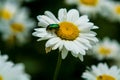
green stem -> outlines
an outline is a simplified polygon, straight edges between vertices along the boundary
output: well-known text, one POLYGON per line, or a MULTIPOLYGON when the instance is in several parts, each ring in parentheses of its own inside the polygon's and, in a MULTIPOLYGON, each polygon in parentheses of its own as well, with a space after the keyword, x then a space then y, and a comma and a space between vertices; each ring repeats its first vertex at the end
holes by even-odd
POLYGON ((56 67, 53 78, 53 80, 57 80, 57 78, 61 64, 62 60, 61 55, 61 53, 58 54, 58 59, 56 67))

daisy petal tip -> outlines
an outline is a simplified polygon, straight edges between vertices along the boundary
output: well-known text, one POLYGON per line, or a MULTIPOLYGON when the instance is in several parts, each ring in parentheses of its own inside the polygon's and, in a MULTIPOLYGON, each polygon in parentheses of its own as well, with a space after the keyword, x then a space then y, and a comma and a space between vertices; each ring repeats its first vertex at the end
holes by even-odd
POLYGON ((93 26, 93 29, 99 29, 99 27, 97 26, 93 26))

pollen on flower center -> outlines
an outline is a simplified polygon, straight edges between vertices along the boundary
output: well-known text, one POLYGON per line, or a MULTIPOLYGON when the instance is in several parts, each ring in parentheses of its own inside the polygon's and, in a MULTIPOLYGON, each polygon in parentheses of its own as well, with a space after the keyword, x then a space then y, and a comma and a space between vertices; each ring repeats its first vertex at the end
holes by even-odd
POLYGON ((103 74, 105 75, 101 75, 97 77, 97 80, 117 80, 115 78, 109 75, 103 74))
POLYGON ((115 10, 117 14, 120 14, 120 5, 119 5, 115 7, 115 10))
POLYGON ((81 3, 87 5, 91 6, 95 6, 97 4, 98 0, 80 0, 81 3))
POLYGON ((4 9, 5 10, 1 10, 0 13, 0 17, 6 19, 7 20, 11 19, 12 15, 9 11, 4 9))
POLYGON ((57 36, 61 38, 61 39, 68 40, 75 40, 79 35, 80 31, 77 26, 70 22, 62 22, 58 24, 60 25, 58 26, 60 26, 58 30, 56 32, 57 36))
POLYGON ((11 23, 11 28, 13 32, 22 32, 24 29, 24 25, 19 23, 13 23, 12 25, 11 23))
POLYGON ((106 55, 110 54, 111 50, 108 48, 104 47, 100 47, 99 50, 100 54, 106 55))

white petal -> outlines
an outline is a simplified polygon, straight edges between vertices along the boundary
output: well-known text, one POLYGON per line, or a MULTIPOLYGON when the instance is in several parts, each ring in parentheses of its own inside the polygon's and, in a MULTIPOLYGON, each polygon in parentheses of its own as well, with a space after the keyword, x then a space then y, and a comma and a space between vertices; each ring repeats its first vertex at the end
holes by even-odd
POLYGON ((90 37, 84 36, 84 38, 89 40, 90 42, 94 44, 94 43, 98 42, 98 39, 95 37, 90 37))
POLYGON ((86 47, 91 48, 92 47, 90 43, 87 39, 81 38, 77 38, 77 42, 78 41, 86 46, 86 47))
POLYGON ((65 59, 68 53, 68 49, 67 51, 64 47, 61 54, 62 54, 62 59, 65 59))
POLYGON ((49 34, 46 33, 43 33, 37 32, 33 32, 32 35, 38 37, 44 37, 49 34))
POLYGON ((77 55, 79 53, 83 55, 85 55, 85 51, 82 45, 78 45, 80 44, 76 41, 72 42, 74 43, 73 46, 75 49, 73 50, 78 50, 78 51, 77 55), (76 46, 76 47, 75 48, 75 46, 76 46))
POLYGON ((41 16, 37 16, 38 20, 40 21, 44 20, 44 22, 46 22, 48 24, 55 24, 55 22, 51 19, 48 17, 44 15, 39 15, 41 16))
POLYGON ((58 48, 62 45, 61 42, 61 41, 58 37, 59 40, 60 41, 53 46, 52 50, 56 50, 58 48))
POLYGON ((98 67, 101 72, 108 73, 109 70, 107 64, 104 64, 104 66, 101 62, 99 65, 98 63, 98 67))
POLYGON ((49 23, 42 19, 39 19, 40 22, 38 22, 38 26, 45 27, 46 27, 50 24, 49 23))
POLYGON ((87 15, 84 15, 80 17, 75 23, 75 24, 79 24, 79 25, 83 23, 87 23, 89 20, 87 15))
POLYGON ((94 73, 96 74, 94 75, 100 75, 101 73, 101 72, 97 67, 93 65, 91 68, 92 68, 93 72, 94 73))
POLYGON ((75 43, 72 42, 74 41, 66 41, 65 40, 64 45, 67 50, 72 52, 78 54, 80 50, 78 48, 75 44, 75 43))
POLYGON ((83 61, 83 55, 79 54, 78 56, 81 61, 83 61))
POLYGON ((64 46, 68 51, 72 50, 71 45, 69 41, 63 41, 64 45, 64 46))
POLYGON ((39 38, 37 41, 47 40, 48 39, 53 38, 50 36, 44 36, 46 37, 39 38))
POLYGON ((38 37, 46 37, 47 35, 47 33, 39 33, 39 34, 34 32, 33 35, 34 35, 38 37))
POLYGON ((72 9, 68 11, 67 16, 67 21, 74 22, 78 20, 79 16, 79 12, 75 9, 72 9))
POLYGON ((85 53, 83 49, 79 48, 74 42, 69 43, 72 45, 70 47, 73 49, 71 51, 76 54, 81 53, 85 53))
POLYGON ((53 15, 54 14, 49 11, 45 11, 45 15, 52 19, 52 21, 53 19, 55 23, 58 23, 59 22, 55 16, 53 15))
POLYGON ((91 32, 85 33, 80 33, 80 37, 81 36, 93 37, 97 35, 95 32, 89 31, 91 32))
POLYGON ((78 57, 78 54, 76 54, 72 52, 71 53, 74 57, 78 57))
POLYGON ((84 23, 81 24, 80 22, 79 26, 78 26, 81 32, 88 32, 92 29, 94 24, 89 22, 86 23, 82 24, 84 23))
POLYGON ((65 9, 60 9, 58 13, 58 19, 61 21, 65 21, 67 18, 67 10, 65 9))
POLYGON ((34 30, 37 32, 46 32, 46 28, 35 28, 34 30))
POLYGON ((96 76, 95 78, 94 74, 91 73, 87 71, 83 73, 82 77, 86 79, 95 80, 96 80, 96 76))
POLYGON ((92 30, 93 29, 98 29, 100 27, 96 26, 93 26, 92 30))
POLYGON ((86 52, 84 48, 83 49, 84 46, 80 44, 77 44, 79 52, 79 54, 84 55, 86 54, 86 52))
POLYGON ((46 47, 49 47, 54 45, 59 42, 59 38, 53 38, 49 39, 46 43, 46 47))
POLYGON ((88 50, 88 47, 84 46, 83 44, 76 40, 73 42, 80 47, 78 48, 81 48, 87 50, 88 50))
POLYGON ((63 47, 64 43, 62 40, 60 42, 59 51, 61 51, 63 47))
POLYGON ((4 66, 1 70, 1 72, 4 72, 10 68, 14 65, 11 61, 7 62, 5 63, 7 64, 3 63, 7 66, 4 66))

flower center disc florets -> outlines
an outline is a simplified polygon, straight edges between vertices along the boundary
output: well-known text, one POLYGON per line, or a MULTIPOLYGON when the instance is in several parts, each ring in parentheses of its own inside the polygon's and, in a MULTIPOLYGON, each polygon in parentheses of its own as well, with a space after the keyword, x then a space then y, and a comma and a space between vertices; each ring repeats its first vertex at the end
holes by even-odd
POLYGON ((80 0, 81 3, 87 5, 91 6, 95 6, 97 4, 98 0, 80 0))
POLYGON ((115 10, 117 14, 120 14, 120 5, 119 5, 115 7, 115 10))
POLYGON ((109 75, 103 74, 105 75, 101 75, 97 77, 97 80, 117 80, 115 78, 109 75))
POLYGON ((104 55, 107 55, 111 53, 111 50, 108 48, 104 47, 100 47, 99 50, 100 53, 104 55))
POLYGON ((7 20, 11 19, 12 15, 8 10, 4 10, 4 9, 0 11, 0 17, 1 17, 7 20))
POLYGON ((58 26, 60 26, 58 30, 56 32, 57 36, 61 38, 61 39, 68 40, 75 40, 79 35, 80 31, 77 26, 70 22, 62 22, 58 24, 60 25, 58 26))
POLYGON ((11 28, 13 32, 17 33, 18 32, 22 32, 24 30, 24 26, 22 24, 18 23, 13 23, 12 25, 11 23, 11 28))

